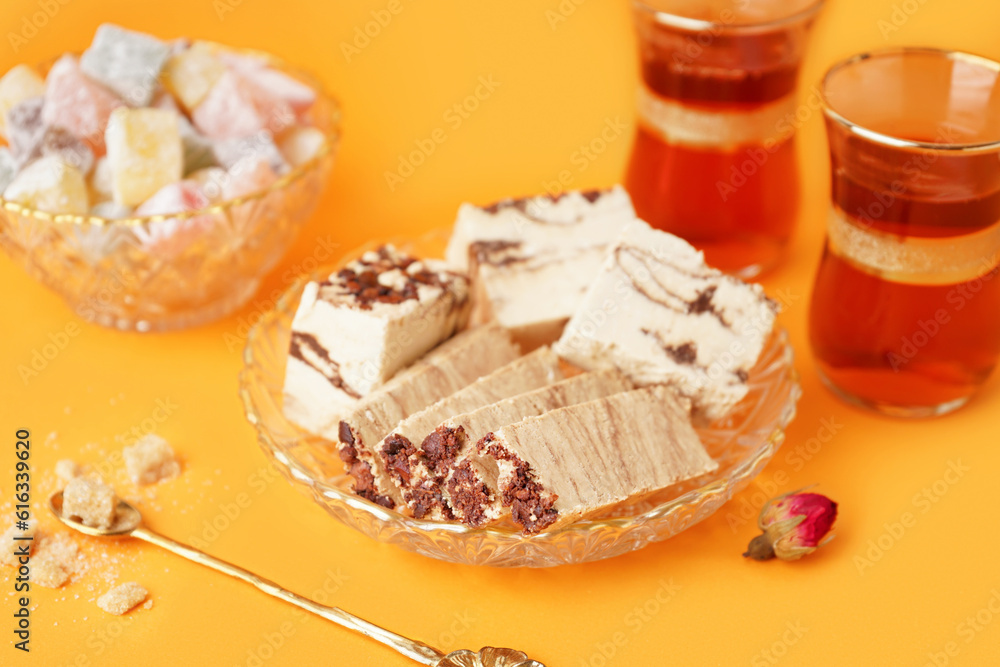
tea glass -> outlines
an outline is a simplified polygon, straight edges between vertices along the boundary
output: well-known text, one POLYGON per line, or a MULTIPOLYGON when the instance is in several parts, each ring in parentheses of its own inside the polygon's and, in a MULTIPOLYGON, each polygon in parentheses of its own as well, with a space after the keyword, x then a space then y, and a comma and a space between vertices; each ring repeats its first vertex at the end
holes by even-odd
POLYGON ((907 47, 860 55, 833 66, 822 83, 832 174, 832 201, 827 224, 827 239, 811 302, 810 339, 821 377, 840 397, 891 415, 916 417, 942 414, 959 407, 982 385, 1000 358, 1000 147, 1000 64, 968 53, 907 47))

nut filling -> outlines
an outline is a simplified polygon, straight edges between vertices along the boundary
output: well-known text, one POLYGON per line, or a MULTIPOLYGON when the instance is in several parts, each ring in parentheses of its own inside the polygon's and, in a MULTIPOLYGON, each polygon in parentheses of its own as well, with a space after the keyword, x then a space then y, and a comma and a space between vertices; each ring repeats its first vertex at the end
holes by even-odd
POLYGON ((527 533, 536 533, 553 524, 558 519, 558 511, 552 508, 558 496, 547 492, 534 478, 530 465, 508 450, 497 444, 493 443, 492 434, 488 434, 479 444, 480 451, 485 450, 487 455, 499 461, 509 461, 514 467, 513 474, 509 480, 501 484, 501 499, 504 506, 510 507, 513 520, 527 533))
POLYGON ((421 446, 422 455, 439 481, 447 474, 449 468, 454 462, 467 439, 467 435, 462 425, 455 428, 441 425, 426 437, 421 446))
POLYGON ((347 422, 341 422, 339 429, 342 441, 351 443, 339 447, 339 456, 348 468, 348 473, 354 480, 354 492, 358 495, 388 509, 393 509, 396 505, 391 498, 377 493, 377 489, 374 476, 369 463, 359 459, 357 450, 354 445, 358 444, 347 422))
POLYGON ((466 460, 457 467, 448 483, 448 489, 451 504, 460 511, 464 523, 475 527, 479 527, 487 523, 488 519, 484 510, 493 500, 493 495, 491 491, 475 472, 470 461, 466 460))
POLYGON ((409 484, 411 476, 409 458, 416 454, 416 449, 407 437, 394 433, 386 437, 381 454, 387 470, 398 483, 404 486, 409 484))

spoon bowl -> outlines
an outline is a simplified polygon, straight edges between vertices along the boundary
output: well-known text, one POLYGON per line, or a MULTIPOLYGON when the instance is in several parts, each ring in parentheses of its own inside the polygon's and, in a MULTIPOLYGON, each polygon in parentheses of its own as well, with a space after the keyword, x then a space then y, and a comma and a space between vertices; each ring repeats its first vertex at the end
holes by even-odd
POLYGON ((118 499, 114 524, 107 528, 96 527, 85 525, 79 517, 68 516, 63 513, 63 492, 59 491, 49 498, 49 507, 52 513, 63 523, 77 531, 93 536, 127 536, 133 533, 141 524, 141 515, 138 509, 126 501, 118 499))

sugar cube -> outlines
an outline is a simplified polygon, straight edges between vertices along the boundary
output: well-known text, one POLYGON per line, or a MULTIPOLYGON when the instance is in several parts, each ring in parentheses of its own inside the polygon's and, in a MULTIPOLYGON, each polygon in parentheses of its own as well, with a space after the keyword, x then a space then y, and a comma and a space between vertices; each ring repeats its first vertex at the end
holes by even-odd
POLYGON ((25 163, 37 150, 45 131, 45 125, 43 118, 44 98, 36 97, 26 99, 10 108, 6 113, 5 121, 8 143, 11 151, 21 164, 25 163))
POLYGON ((62 459, 56 462, 54 470, 55 473, 62 481, 67 482, 81 475, 82 471, 80 467, 75 461, 68 459, 62 459))
POLYGON ((127 582, 117 586, 97 598, 97 605, 106 612, 116 615, 122 615, 138 605, 146 599, 148 591, 136 582, 127 582))
POLYGON ((8 111, 18 104, 30 98, 43 97, 45 93, 45 86, 44 81, 34 69, 26 65, 20 64, 8 71, 0 80, 0 136, 6 137, 5 124, 5 118, 8 111))
POLYGON ((12 525, 0 537, 0 563, 10 566, 18 566, 18 549, 22 546, 26 546, 29 554, 34 551, 36 540, 37 521, 31 518, 27 523, 27 529, 23 530, 17 528, 16 524, 12 525))
POLYGON ((239 73, 230 69, 222 75, 199 105, 192 111, 192 119, 196 127, 208 137, 219 140, 241 138, 263 130, 279 131, 290 125, 294 119, 294 112, 286 102, 268 95, 239 73))
POLYGON ((0 195, 13 180, 17 174, 18 170, 18 162, 11 152, 8 147, 0 147, 0 195))
POLYGON ((30 208, 57 214, 85 214, 89 208, 89 199, 86 182, 81 172, 58 157, 48 156, 32 162, 19 173, 4 191, 4 198, 30 208))
POLYGON ((165 439, 154 434, 148 434, 141 437, 134 445, 123 448, 123 453, 126 469, 131 480, 136 484, 147 485, 175 477, 180 473, 180 466, 175 457, 173 450, 165 439))
POLYGON ((248 157, 236 163, 228 172, 229 178, 223 187, 222 194, 224 199, 228 200, 246 196, 264 189, 276 181, 278 177, 270 165, 269 161, 260 157, 248 157))
POLYGON ((293 166, 299 166, 314 158, 326 144, 326 137, 324 133, 315 127, 301 126, 294 128, 282 136, 279 143, 279 149, 287 161, 293 166))
POLYGON ((104 153, 104 132, 112 112, 116 108, 123 106, 122 100, 101 84, 92 80, 81 71, 79 64, 73 56, 67 55, 59 59, 49 71, 46 82, 45 103, 42 116, 45 124, 63 127, 90 144, 99 155, 104 153))
POLYGON ((167 61, 163 75, 164 84, 177 98, 186 109, 190 111, 197 107, 226 70, 225 65, 215 56, 202 49, 187 49, 174 55, 167 61))
POLYGON ((95 478, 76 477, 68 482, 63 492, 63 515, 80 520, 86 526, 101 528, 108 528, 113 525, 116 515, 118 500, 112 488, 95 478))
POLYGON ((185 176, 194 171, 216 165, 216 160, 212 141, 198 132, 183 113, 174 98, 169 92, 161 91, 154 99, 152 106, 156 108, 170 110, 178 115, 179 128, 184 154, 184 165, 183 172, 185 176))
POLYGON ((82 71, 93 79, 104 84, 133 106, 145 106, 149 104, 163 68, 170 54, 169 45, 149 35, 127 30, 111 24, 103 24, 98 28, 91 46, 81 55, 80 64, 82 71))
POLYGON ((237 163, 247 160, 266 160, 275 174, 282 174, 287 172, 289 168, 283 155, 274 142, 272 134, 266 130, 261 130, 249 136, 236 139, 230 139, 217 142, 214 149, 215 156, 221 166, 231 170, 237 163))
POLYGON ((169 184, 177 182, 183 175, 183 151, 177 114, 167 110, 149 108, 137 109, 120 108, 113 111, 106 133, 108 155, 113 175, 113 193, 115 202, 127 206, 139 205, 169 184))

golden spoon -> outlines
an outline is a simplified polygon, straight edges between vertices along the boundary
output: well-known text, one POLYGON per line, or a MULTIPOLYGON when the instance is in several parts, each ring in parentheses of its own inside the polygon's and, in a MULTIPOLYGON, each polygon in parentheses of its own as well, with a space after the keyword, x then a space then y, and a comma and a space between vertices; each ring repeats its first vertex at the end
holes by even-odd
POLYGON ((325 606, 303 597, 251 572, 154 532, 141 525, 142 517, 138 509, 123 500, 119 500, 114 524, 108 528, 97 528, 85 525, 80 521, 62 513, 63 495, 61 490, 50 497, 49 506, 51 511, 60 521, 75 530, 91 536, 132 536, 161 547, 173 553, 251 584, 263 592, 322 617, 348 629, 356 631, 385 645, 420 664, 432 667, 545 667, 542 663, 530 659, 522 652, 509 649, 486 647, 477 653, 466 650, 454 651, 446 655, 440 651, 420 642, 411 640, 368 622, 336 607, 325 606))

